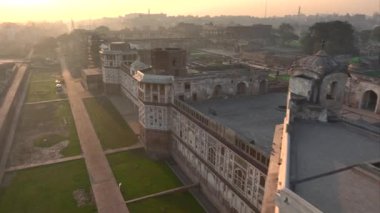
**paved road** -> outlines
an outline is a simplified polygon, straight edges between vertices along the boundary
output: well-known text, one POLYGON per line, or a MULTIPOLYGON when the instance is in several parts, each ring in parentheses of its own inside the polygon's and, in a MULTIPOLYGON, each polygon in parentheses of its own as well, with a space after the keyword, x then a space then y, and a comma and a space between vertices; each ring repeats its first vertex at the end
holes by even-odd
POLYGON ((82 91, 78 91, 77 83, 75 82, 67 68, 64 58, 61 56, 62 73, 66 84, 69 100, 76 126, 83 154, 90 179, 91 184, 97 207, 99 213, 122 213, 129 212, 115 179, 106 157, 104 153, 99 140, 93 127, 81 97, 82 91))

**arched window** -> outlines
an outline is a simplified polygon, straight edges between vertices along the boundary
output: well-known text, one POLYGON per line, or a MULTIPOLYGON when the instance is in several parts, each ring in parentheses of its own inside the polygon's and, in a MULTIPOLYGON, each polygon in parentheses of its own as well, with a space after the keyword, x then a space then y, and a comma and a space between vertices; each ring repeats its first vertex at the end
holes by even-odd
POLYGON ((192 95, 192 99, 193 101, 197 101, 198 97, 197 99, 197 93, 193 93, 192 95))
POLYGON ((375 112, 378 99, 378 97, 376 93, 374 91, 370 90, 368 91, 367 91, 363 94, 362 99, 361 107, 362 109, 375 112))
POLYGON ((241 83, 237 84, 237 95, 242 95, 246 94, 246 89, 247 91, 246 84, 243 82, 239 82, 241 83))
POLYGON ((261 80, 259 84, 259 92, 260 94, 264 94, 266 91, 266 81, 265 80, 261 80))
POLYGON ((208 150, 208 161, 213 165, 217 164, 216 163, 216 156, 215 149, 214 147, 210 147, 208 150))
POLYGON ((326 95, 326 99, 333 100, 335 100, 337 95, 337 89, 338 83, 335 81, 333 82, 329 85, 328 90, 326 95))
POLYGON ((222 86, 220 85, 216 85, 213 92, 213 97, 220 97, 222 94, 222 86))
POLYGON ((245 182, 246 176, 245 172, 243 172, 240 168, 236 168, 234 171, 233 183, 242 190, 244 191, 245 186, 245 182))

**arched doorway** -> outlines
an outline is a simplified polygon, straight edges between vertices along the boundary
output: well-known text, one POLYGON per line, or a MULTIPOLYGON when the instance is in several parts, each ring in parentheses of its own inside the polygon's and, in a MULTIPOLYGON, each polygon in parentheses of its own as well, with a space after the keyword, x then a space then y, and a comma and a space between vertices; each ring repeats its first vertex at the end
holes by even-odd
POLYGON ((326 96, 326 99, 331 100, 335 100, 337 95, 337 92, 338 82, 334 81, 335 82, 332 82, 329 86, 326 96))
POLYGON ((376 93, 374 91, 370 90, 368 91, 367 91, 363 94, 362 99, 361 107, 362 109, 375 112, 378 99, 378 97, 376 93))
POLYGON ((266 81, 265 80, 261 80, 259 83, 259 93, 262 94, 266 93, 266 81))
POLYGON ((242 95, 246 94, 247 88, 246 84, 243 82, 241 82, 237 84, 237 90, 236 94, 238 95, 242 95))
POLYGON ((220 97, 222 94, 222 86, 221 85, 217 85, 214 87, 213 96, 214 97, 220 97))

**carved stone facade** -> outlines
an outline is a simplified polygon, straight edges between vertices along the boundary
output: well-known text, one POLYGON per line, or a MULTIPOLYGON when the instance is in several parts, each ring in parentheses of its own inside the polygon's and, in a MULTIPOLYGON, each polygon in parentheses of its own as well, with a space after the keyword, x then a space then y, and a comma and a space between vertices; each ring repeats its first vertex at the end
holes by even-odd
POLYGON ((171 117, 172 127, 171 131, 172 135, 171 154, 190 178, 195 182, 200 182, 203 190, 218 208, 222 212, 259 212, 261 208, 265 184, 267 161, 262 162, 245 155, 233 144, 225 140, 220 140, 221 137, 216 136, 203 126, 196 123, 193 117, 183 112, 178 105, 172 109, 171 117))
POLYGON ((105 92, 110 94, 120 92, 120 79, 121 81, 120 71, 121 65, 124 63, 130 64, 137 59, 137 50, 131 49, 128 43, 121 42, 114 42, 107 44, 101 44, 100 56, 102 65, 102 73, 105 90, 105 92))
MULTIPOLYGON (((184 70, 176 71, 176 66, 171 66, 174 70, 163 73, 161 69, 157 70, 154 66, 147 66, 138 60, 132 63, 123 63, 118 70, 118 80, 110 81, 108 75, 114 75, 114 71, 104 66, 103 73, 105 83, 114 83, 120 87, 121 93, 133 102, 139 108, 140 138, 148 154, 154 158, 163 158, 172 157, 194 182, 200 182, 202 190, 221 212, 260 212, 262 200, 264 195, 264 188, 270 153, 244 140, 235 132, 192 108, 187 102, 196 102, 213 98, 262 94, 267 91, 267 75, 265 71, 241 65, 219 67, 206 70, 184 70)), ((182 50, 169 49, 169 55, 175 54, 175 50, 182 53, 182 50)), ((178 63, 187 59, 175 59, 178 63)), ((181 57, 186 57, 186 54, 177 54, 181 57)))

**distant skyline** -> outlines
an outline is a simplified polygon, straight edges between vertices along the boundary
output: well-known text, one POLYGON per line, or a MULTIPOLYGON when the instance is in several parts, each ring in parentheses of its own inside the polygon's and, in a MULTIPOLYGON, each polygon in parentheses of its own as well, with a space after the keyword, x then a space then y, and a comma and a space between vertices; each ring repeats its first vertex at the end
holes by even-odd
POLYGON ((333 13, 344 14, 348 13, 355 14, 359 13, 369 15, 379 12, 380 4, 379 0, 194 0, 190 1, 186 0, 90 0, 0 0, 0 22, 52 21, 62 20, 66 21, 72 19, 76 20, 95 19, 105 17, 112 17, 123 16, 130 13, 147 13, 149 9, 153 13, 165 13, 169 15, 196 15, 201 16, 208 15, 212 16, 225 15, 246 15, 260 17, 265 17, 265 2, 267 1, 267 16, 281 16, 293 14, 297 14, 299 5, 301 8, 301 12, 307 15, 320 14, 331 14, 333 13))

